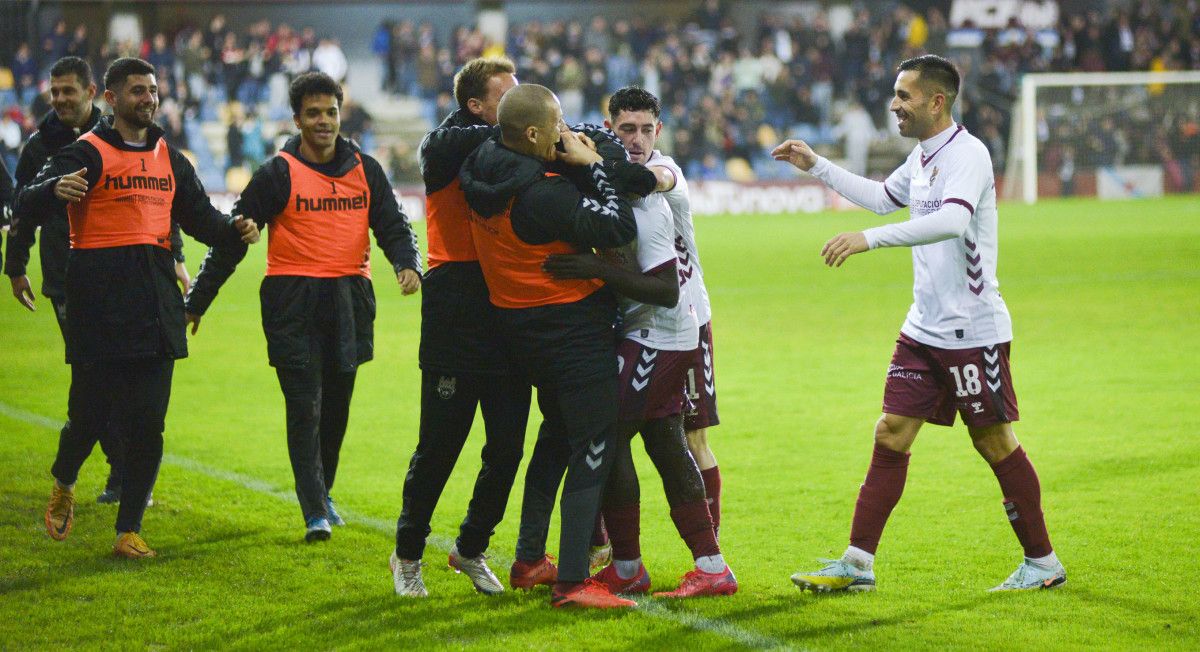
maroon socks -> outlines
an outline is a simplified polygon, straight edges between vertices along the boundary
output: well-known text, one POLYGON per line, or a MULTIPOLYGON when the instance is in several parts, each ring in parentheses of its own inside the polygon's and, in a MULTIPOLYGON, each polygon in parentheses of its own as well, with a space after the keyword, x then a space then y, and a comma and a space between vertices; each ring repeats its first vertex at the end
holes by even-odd
MULTIPOLYGON (((671 509, 671 517, 680 535, 695 558, 720 554, 720 550, 716 540, 715 528, 713 528, 707 501, 700 500, 693 502, 681 504, 671 509)), ((614 554, 616 557, 615 539, 614 541, 614 554)))
POLYGON ((891 512, 901 497, 905 484, 910 454, 897 452, 876 443, 867 475, 860 489, 852 523, 850 544, 873 555, 876 551, 884 527, 891 512))
POLYGON ((1041 558, 1050 554, 1052 549, 1040 504, 1040 484, 1035 470, 1022 448, 1018 446, 1007 458, 992 466, 1004 496, 1003 503, 1010 523, 1019 541, 1023 547, 1025 556, 1031 558, 1041 558))
POLYGON ((640 503, 603 508, 603 513, 609 536, 613 549, 613 559, 626 560, 640 559, 640 503))

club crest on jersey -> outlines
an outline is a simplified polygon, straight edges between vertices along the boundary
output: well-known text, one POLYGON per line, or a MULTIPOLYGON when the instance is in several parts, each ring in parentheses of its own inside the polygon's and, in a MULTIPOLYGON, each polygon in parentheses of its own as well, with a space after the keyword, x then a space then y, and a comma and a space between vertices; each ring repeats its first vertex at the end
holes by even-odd
POLYGON ((929 184, 933 184, 937 177, 939 172, 939 167, 935 166, 932 171, 929 177, 929 184))
POLYGON ((456 378, 454 377, 442 376, 439 380, 436 391, 439 397, 444 400, 450 399, 454 394, 456 390, 456 378))

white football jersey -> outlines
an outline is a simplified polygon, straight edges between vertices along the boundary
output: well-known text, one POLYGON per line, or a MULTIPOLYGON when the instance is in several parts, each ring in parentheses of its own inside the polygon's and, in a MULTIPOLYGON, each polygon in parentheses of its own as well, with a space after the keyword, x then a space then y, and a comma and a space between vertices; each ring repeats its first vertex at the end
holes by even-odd
MULTIPOLYGON (((681 287, 679 300, 675 307, 669 308, 641 303, 618 294, 622 318, 622 336, 654 349, 674 351, 688 351, 696 348, 698 337, 698 323, 690 302, 681 287)), ((653 193, 632 203, 637 226, 637 238, 629 245, 607 252, 607 256, 616 257, 623 266, 645 273, 656 273, 665 268, 678 269, 675 242, 675 228, 671 209, 662 193, 653 193)))
POLYGON ((671 190, 660 193, 654 193, 665 197, 670 208, 674 222, 675 238, 674 246, 678 257, 678 270, 681 286, 681 295, 686 296, 694 308, 697 322, 701 325, 707 324, 711 319, 712 313, 696 243, 687 182, 681 169, 671 157, 665 155, 655 149, 645 165, 665 167, 675 176, 675 185, 671 190))
MULTIPOLYGON (((887 195, 896 205, 910 207, 910 222, 934 212, 944 205, 957 204, 971 213, 963 236, 911 247, 914 272, 913 301, 901 331, 915 340, 933 347, 952 349, 975 348, 1012 340, 1011 317, 998 289, 997 269, 998 249, 998 218, 992 162, 985 145, 959 125, 954 126, 917 145, 903 164, 883 182, 887 195)), ((871 246, 888 239, 897 228, 885 226, 865 231, 871 246)))

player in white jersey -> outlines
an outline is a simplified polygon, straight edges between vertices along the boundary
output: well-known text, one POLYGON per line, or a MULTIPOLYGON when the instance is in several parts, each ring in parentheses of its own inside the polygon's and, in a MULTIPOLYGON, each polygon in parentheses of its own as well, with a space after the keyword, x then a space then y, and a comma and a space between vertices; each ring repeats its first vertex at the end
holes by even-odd
POLYGON ((901 62, 891 105, 902 135, 920 140, 906 161, 882 183, 855 175, 816 155, 804 141, 788 140, 776 148, 772 155, 812 174, 850 200, 881 215, 908 206, 909 221, 837 235, 821 249, 827 265, 839 266, 851 255, 882 247, 911 246, 914 272, 914 301, 903 325, 887 376, 882 416, 876 424, 874 454, 856 504, 849 546, 843 556, 817 571, 796 573, 791 580, 802 588, 817 591, 874 589, 873 557, 887 519, 903 492, 911 446, 924 422, 950 426, 959 412, 979 453, 992 467, 1004 496, 1004 508, 1026 556, 1015 572, 993 591, 1052 588, 1066 582, 1065 572, 1052 548, 1043 517, 1038 475, 1014 435, 1011 423, 1019 418, 1009 367, 1011 322, 996 280, 998 243, 995 189, 990 156, 985 146, 950 117, 959 88, 960 76, 952 62, 934 55, 925 55, 901 62))
MULTIPOLYGON (((621 341, 618 347, 619 393, 619 422, 616 459, 605 490, 603 513, 612 546, 612 562, 592 577, 616 593, 640 593, 649 591, 651 581, 640 556, 640 489, 629 446, 630 438, 639 431, 649 456, 661 476, 675 526, 692 553, 697 567, 685 575, 679 589, 655 595, 670 597, 734 594, 738 582, 721 555, 699 468, 689 450, 682 425, 686 375, 692 361, 699 331, 690 296, 682 290, 677 260, 675 222, 666 194, 654 193, 633 204, 639 235, 633 244, 618 250, 603 252, 603 259, 589 254, 550 257, 544 267, 557 278, 600 278, 621 295, 621 341)), ((658 99, 640 88, 626 88, 615 93, 610 100, 611 127, 623 141, 633 162, 645 163, 653 149, 638 147, 631 133, 656 133, 660 127, 658 99)))
POLYGON ((693 304, 699 325, 699 336, 687 374, 687 395, 689 403, 684 422, 689 448, 697 462, 704 480, 706 495, 716 530, 719 537, 720 519, 721 476, 718 463, 707 441, 707 429, 719 424, 716 396, 712 326, 712 312, 695 239, 687 180, 673 159, 651 147, 651 154, 646 164, 659 178, 658 190, 667 200, 672 212, 675 226, 675 248, 677 253, 681 291, 693 304))
MULTIPOLYGON (((717 408, 712 327, 712 312, 696 242, 687 181, 681 169, 672 158, 654 148, 661 126, 651 130, 617 132, 624 142, 632 157, 646 156, 645 163, 660 179, 656 190, 665 197, 671 209, 675 227, 675 243, 681 292, 693 304, 699 326, 699 336, 687 374, 687 392, 688 404, 684 424, 689 448, 701 472, 705 487, 706 496, 718 537, 721 520, 721 476, 718 463, 707 441, 707 429, 720 423, 717 408)), ((643 93, 653 99, 653 95, 640 89, 627 89, 627 93, 643 93)))

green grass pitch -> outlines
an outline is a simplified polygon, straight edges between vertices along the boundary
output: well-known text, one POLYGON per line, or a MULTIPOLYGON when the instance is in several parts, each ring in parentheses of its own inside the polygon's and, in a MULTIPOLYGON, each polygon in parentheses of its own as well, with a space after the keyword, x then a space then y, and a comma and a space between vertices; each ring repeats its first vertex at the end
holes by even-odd
MULTIPOLYGON (((716 366, 722 425, 709 433, 724 476, 722 545, 741 583, 736 597, 682 602, 649 601, 629 613, 551 611, 546 590, 485 598, 445 567, 445 551, 465 510, 482 438, 477 428, 440 504, 425 561, 429 600, 401 600, 393 594, 386 562, 418 421, 418 297, 403 297, 376 253, 377 358, 360 372, 335 495, 351 522, 324 545, 305 545, 286 455, 282 398, 266 358, 257 297, 264 247, 258 246, 220 295, 176 374, 166 434, 167 455, 143 531, 160 558, 131 563, 109 557, 115 508, 93 503, 107 469, 97 447, 78 484, 77 524, 66 543, 50 541, 41 524, 69 375, 47 300, 31 315, 6 296, 0 310, 0 649, 116 648, 232 648, 717 649, 747 647, 814 649, 1200 649, 1200 560, 1200 200, 1193 196, 1125 203, 1078 200, 1002 206, 999 278, 1014 320, 1013 366, 1022 419, 1015 429, 1040 473, 1050 533, 1070 579, 1059 591, 1009 595, 988 594, 1021 560, 993 475, 971 447, 964 428, 927 427, 916 442, 906 492, 885 533, 877 564, 878 590, 875 594, 825 597, 801 594, 787 576, 844 549, 857 490, 865 473, 889 355, 910 298, 911 264, 906 249, 853 256, 841 269, 826 269, 817 254, 827 237, 883 222, 869 213, 702 218, 697 221, 702 258, 715 309, 716 366)), ((691 565, 688 553, 674 531, 652 470, 642 454, 644 555, 656 589, 671 588, 691 565)), ((500 577, 507 580, 519 508, 519 484, 489 552, 500 577)), ((189 243, 190 266, 194 273, 204 250, 189 243)))

